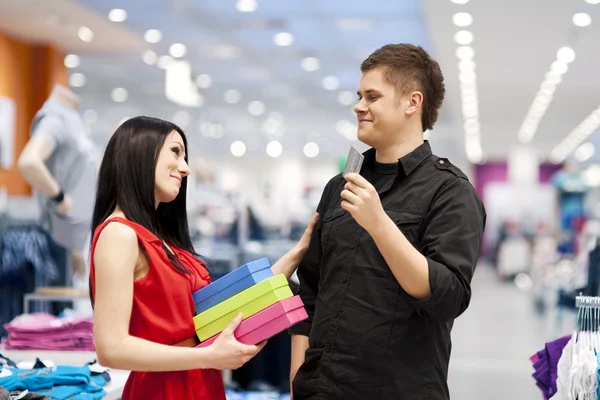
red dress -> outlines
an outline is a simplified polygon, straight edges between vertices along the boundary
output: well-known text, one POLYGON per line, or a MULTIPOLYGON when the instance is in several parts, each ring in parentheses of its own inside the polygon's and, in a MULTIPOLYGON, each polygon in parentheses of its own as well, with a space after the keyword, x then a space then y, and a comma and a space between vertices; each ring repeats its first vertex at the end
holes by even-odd
MULTIPOLYGON (((146 276, 134 282, 133 306, 131 315, 129 332, 132 336, 167 345, 172 345, 193 337, 195 333, 193 319, 195 308, 192 293, 209 284, 211 280, 207 270, 201 262, 185 250, 170 246, 191 274, 183 274, 174 269, 162 247, 161 240, 142 226, 126 219, 116 217, 103 222, 95 231, 92 246, 90 272, 93 293, 95 289, 93 254, 100 232, 109 222, 117 221, 135 230, 139 241, 148 255, 150 268, 146 276)), ((132 372, 127 381, 122 398, 124 400, 172 400, 179 399, 226 400, 221 371, 209 369, 205 370, 195 370, 168 372, 132 372)))

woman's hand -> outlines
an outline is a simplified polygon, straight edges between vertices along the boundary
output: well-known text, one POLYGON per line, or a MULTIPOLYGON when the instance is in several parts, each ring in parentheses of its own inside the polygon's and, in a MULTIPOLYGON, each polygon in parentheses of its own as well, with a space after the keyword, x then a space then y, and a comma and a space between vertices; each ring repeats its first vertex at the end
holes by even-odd
POLYGON ((272 271, 274 275, 283 274, 289 279, 297 269, 299 264, 307 250, 309 246, 314 228, 316 225, 319 217, 319 213, 315 213, 309 223, 299 242, 278 261, 271 267, 272 271))
POLYGON ((241 312, 221 333, 214 343, 208 347, 211 355, 210 368, 221 370, 233 370, 238 369, 260 352, 267 342, 265 341, 257 345, 246 345, 239 342, 235 337, 234 332, 241 322, 243 318, 241 312))

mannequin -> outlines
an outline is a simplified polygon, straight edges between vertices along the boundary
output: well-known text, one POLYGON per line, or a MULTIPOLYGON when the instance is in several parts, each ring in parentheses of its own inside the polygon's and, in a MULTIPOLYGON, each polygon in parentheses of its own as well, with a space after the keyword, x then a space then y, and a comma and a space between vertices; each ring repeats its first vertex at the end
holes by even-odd
MULTIPOLYGON (((87 134, 85 124, 78 112, 81 98, 64 86, 57 84, 44 104, 36 114, 31 125, 31 138, 18 158, 18 168, 22 176, 33 188, 38 198, 41 226, 47 231, 54 242, 64 253, 65 264, 71 265, 71 252, 82 252, 88 239, 93 208, 96 174, 99 157, 95 152, 93 144, 87 134)), ((69 287, 72 277, 70 271, 65 271, 64 285, 69 287)))

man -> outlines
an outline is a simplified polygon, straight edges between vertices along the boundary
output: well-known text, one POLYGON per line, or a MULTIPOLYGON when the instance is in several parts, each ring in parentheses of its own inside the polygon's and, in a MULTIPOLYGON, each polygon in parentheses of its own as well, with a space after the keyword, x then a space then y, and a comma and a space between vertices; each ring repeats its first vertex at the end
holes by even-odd
POLYGON ((320 399, 425 400, 449 399, 447 375, 451 346, 450 334, 453 322, 468 306, 471 295, 470 283, 473 275, 482 238, 486 216, 482 203, 466 176, 446 159, 432 155, 430 146, 423 138, 423 132, 434 127, 445 92, 442 74, 438 64, 420 47, 404 44, 385 46, 371 54, 361 65, 362 73, 355 110, 358 120, 358 139, 373 148, 364 154, 365 160, 360 174, 337 175, 327 184, 318 208, 321 217, 312 237, 310 246, 298 270, 300 293, 310 318, 292 328, 292 388, 294 400, 320 399))

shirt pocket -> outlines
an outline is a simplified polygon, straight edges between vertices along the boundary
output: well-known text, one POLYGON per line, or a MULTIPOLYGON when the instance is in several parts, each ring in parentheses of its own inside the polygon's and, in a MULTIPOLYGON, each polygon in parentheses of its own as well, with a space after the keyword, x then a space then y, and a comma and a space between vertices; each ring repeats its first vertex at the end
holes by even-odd
POLYGON ((345 210, 341 208, 336 208, 338 209, 329 210, 325 215, 323 219, 323 225, 321 235, 321 243, 323 254, 330 250, 334 242, 335 235, 334 235, 336 228, 345 212, 345 210))
POLYGON ((415 246, 418 250, 418 236, 422 215, 416 212, 410 211, 386 210, 387 214, 392 220, 413 246, 415 246))

